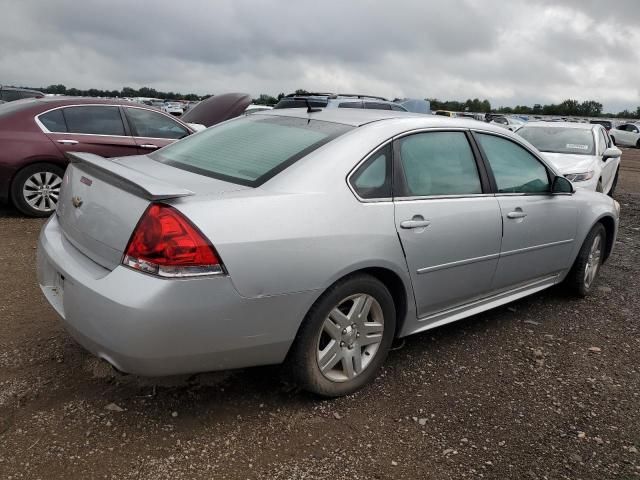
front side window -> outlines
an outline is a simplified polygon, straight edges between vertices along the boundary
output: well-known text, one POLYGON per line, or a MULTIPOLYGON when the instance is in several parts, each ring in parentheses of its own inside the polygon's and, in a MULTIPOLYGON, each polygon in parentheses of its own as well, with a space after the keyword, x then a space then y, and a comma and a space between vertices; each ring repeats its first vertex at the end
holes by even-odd
POLYGON ((406 182, 407 196, 455 195, 482 194, 482 188, 475 160, 470 145, 464 132, 431 132, 411 135, 400 140, 400 154, 406 182))
POLYGON ((599 128, 601 129, 598 129, 599 133, 599 143, 600 145, 598 151, 598 155, 603 155, 607 147, 607 140, 603 128, 599 128))
POLYGON ((634 125, 629 125, 627 128, 627 130, 633 133, 637 133, 639 132, 638 128, 634 125))
POLYGON ((153 159, 179 168, 226 181, 254 187, 260 185, 301 158, 353 128, 347 125, 304 118, 251 115, 215 126, 167 146, 150 155, 153 159))
POLYGON ((361 198, 369 199, 374 198, 389 198, 392 196, 391 187, 391 144, 388 144, 373 154, 358 170, 351 178, 350 181, 354 189, 361 198))
POLYGON ((498 193, 547 193, 551 190, 546 167, 535 157, 524 148, 511 141, 501 137, 485 134, 476 134, 478 140, 493 173, 497 186, 498 193))
POLYGON ((56 109, 41 115, 38 117, 40 121, 50 132, 59 133, 64 133, 68 132, 66 123, 61 109, 56 109))
POLYGON ((151 138, 178 139, 188 136, 190 132, 177 122, 166 116, 156 112, 139 108, 126 108, 125 111, 134 136, 151 138))
POLYGON ((74 133, 115 136, 125 136, 125 130, 118 106, 75 106, 63 109, 63 113, 69 133, 74 133))

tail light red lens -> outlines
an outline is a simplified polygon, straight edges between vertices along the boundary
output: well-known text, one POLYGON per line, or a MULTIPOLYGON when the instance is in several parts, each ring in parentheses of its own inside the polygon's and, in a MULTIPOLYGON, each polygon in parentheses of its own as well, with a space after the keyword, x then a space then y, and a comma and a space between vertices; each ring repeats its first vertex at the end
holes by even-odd
POLYGON ((214 248, 206 237, 183 215, 171 206, 163 204, 151 204, 144 213, 135 228, 125 251, 122 263, 127 266, 144 272, 164 277, 183 277, 207 275, 224 273, 223 266, 214 248))

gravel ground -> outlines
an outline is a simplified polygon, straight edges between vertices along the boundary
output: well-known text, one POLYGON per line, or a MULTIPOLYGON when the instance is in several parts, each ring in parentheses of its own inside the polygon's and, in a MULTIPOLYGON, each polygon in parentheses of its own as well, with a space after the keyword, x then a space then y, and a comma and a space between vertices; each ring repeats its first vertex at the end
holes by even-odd
POLYGON ((40 295, 34 272, 36 238, 42 221, 21 218, 8 208, 0 211, 0 357, 0 479, 174 479, 178 478, 279 479, 329 478, 372 479, 405 478, 589 479, 640 477, 640 331, 639 327, 640 213, 640 151, 625 150, 618 199, 622 205, 622 223, 614 255, 602 270, 597 289, 591 297, 580 301, 555 288, 509 305, 399 342, 375 383, 355 395, 331 401, 316 399, 287 385, 276 366, 160 380, 118 375, 83 351, 64 331, 54 313, 40 295))

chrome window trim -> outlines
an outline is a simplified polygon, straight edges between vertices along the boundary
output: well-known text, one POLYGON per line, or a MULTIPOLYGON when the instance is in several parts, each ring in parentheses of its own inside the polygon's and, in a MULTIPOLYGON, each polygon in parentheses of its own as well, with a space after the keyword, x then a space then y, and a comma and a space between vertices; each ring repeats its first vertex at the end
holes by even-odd
MULTIPOLYGON (((132 135, 118 135, 96 134, 79 133, 69 132, 54 132, 47 129, 45 125, 41 122, 39 117, 56 110, 73 107, 92 107, 99 106, 125 108, 134 108, 158 113, 175 121, 176 121, 176 117, 158 110, 154 110, 140 106, 113 104, 101 104, 64 105, 52 108, 42 112, 34 116, 34 121, 42 131, 44 133, 67 135, 76 135, 95 136, 106 137, 129 138, 145 138, 161 140, 171 140, 175 141, 179 139, 172 139, 153 137, 136 137, 132 135)), ((177 123, 184 128, 191 134, 196 132, 179 120, 177 123)))
POLYGON ((496 195, 492 193, 484 193, 480 194, 468 194, 446 195, 415 196, 407 197, 396 197, 395 202, 416 201, 438 200, 441 199, 458 199, 467 198, 490 197, 495 197, 496 195))

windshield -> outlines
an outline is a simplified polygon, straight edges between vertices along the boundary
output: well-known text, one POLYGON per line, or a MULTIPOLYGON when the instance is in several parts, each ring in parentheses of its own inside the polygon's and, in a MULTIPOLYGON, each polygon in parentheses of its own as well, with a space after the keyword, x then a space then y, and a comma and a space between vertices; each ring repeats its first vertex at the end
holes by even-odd
POLYGON ((248 186, 258 186, 303 157, 352 128, 346 125, 307 119, 256 115, 252 115, 216 126, 172 144, 150 155, 155 160, 203 175, 248 186))
POLYGON ((524 126, 517 131, 518 134, 542 152, 555 153, 585 155, 594 155, 594 138, 591 130, 566 127, 536 127, 524 126))

